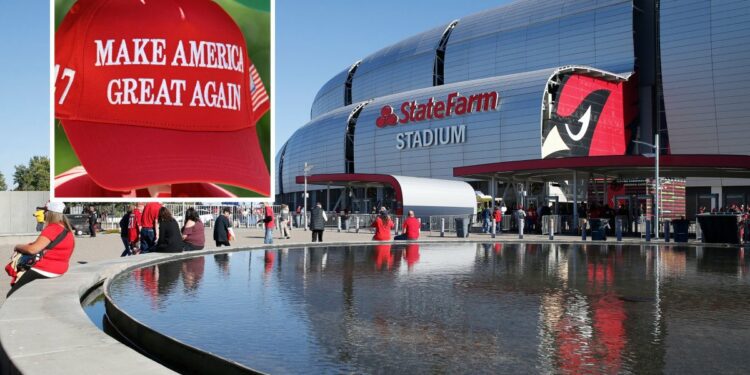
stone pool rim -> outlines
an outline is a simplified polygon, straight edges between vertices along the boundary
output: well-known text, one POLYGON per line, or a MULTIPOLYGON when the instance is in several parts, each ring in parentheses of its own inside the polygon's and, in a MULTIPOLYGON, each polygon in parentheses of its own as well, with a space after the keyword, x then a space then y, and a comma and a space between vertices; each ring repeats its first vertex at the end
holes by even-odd
POLYGON ((71 266, 69 272, 57 279, 29 284, 7 299, 0 309, 0 344, 2 351, 0 370, 1 374, 90 373, 131 374, 134 368, 141 374, 175 374, 169 368, 145 356, 114 339, 95 326, 83 310, 80 302, 91 290, 103 284, 106 296, 109 283, 119 275, 137 268, 173 261, 207 255, 252 250, 309 247, 352 246, 364 246, 378 244, 395 244, 476 243, 585 245, 637 245, 695 247, 699 246, 737 248, 737 245, 692 243, 666 243, 659 241, 582 241, 563 237, 558 240, 520 239, 504 236, 498 238, 478 237, 462 239, 434 237, 413 241, 338 241, 319 243, 308 242, 264 244, 239 247, 210 248, 198 251, 178 253, 152 253, 71 266))

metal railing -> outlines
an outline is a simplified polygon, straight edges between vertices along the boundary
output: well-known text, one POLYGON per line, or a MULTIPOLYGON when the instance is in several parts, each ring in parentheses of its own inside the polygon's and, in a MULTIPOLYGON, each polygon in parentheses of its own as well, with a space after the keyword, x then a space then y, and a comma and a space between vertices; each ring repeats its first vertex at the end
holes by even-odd
POLYGON ((462 218, 465 220, 469 220, 469 226, 474 225, 474 220, 476 216, 473 213, 468 215, 437 215, 429 217, 429 230, 432 232, 441 232, 442 229, 446 232, 456 232, 456 218, 462 218))

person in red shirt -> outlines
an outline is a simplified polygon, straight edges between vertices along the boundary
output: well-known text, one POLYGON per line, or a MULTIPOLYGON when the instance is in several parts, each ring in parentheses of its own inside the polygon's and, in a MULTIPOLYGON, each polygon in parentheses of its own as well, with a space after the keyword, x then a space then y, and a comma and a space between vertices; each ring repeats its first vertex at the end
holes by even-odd
POLYGON ((398 240, 415 240, 419 239, 420 231, 420 225, 419 221, 415 216, 414 210, 409 210, 407 218, 405 219, 402 227, 403 233, 393 239, 398 240))
POLYGON ((372 240, 381 241, 387 241, 391 240, 391 235, 390 231, 394 228, 394 223, 390 218, 385 210, 381 210, 380 213, 373 222, 370 226, 375 228, 375 234, 372 240))
POLYGON ((502 228, 501 224, 502 220, 502 214, 500 208, 496 206, 494 211, 493 214, 495 222, 496 228, 496 233, 501 235, 502 231, 501 227, 502 228))
POLYGON ((268 202, 264 202, 264 218, 263 220, 265 224, 265 231, 264 244, 273 244, 273 230, 275 226, 275 220, 272 205, 268 202))
POLYGON ((15 282, 6 297, 9 297, 22 286, 38 279, 56 278, 63 275, 68 270, 70 258, 73 252, 75 243, 72 227, 63 213, 66 206, 61 202, 47 202, 44 228, 37 239, 33 243, 16 245, 14 251, 24 254, 34 255, 44 251, 42 258, 15 282), (48 245, 55 241, 60 236, 60 240, 53 248, 45 250, 48 245))
POLYGON ((159 212, 162 206, 159 202, 149 202, 144 206, 140 224, 141 229, 140 244, 141 244, 140 253, 148 253, 156 244, 156 224, 159 212))

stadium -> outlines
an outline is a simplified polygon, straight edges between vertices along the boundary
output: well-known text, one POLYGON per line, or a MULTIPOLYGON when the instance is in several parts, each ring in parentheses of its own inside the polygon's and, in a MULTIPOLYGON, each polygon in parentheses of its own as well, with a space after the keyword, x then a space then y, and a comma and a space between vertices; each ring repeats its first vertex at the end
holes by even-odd
POLYGON ((579 204, 619 207, 631 216, 652 214, 655 199, 664 218, 694 217, 701 206, 707 210, 746 205, 750 192, 750 135, 746 122, 750 99, 745 90, 750 83, 750 21, 750 3, 740 0, 708 1, 658 0, 524 0, 452 20, 354 61, 322 86, 311 105, 310 121, 299 128, 280 149, 276 157, 276 201, 302 207, 306 180, 310 203, 320 201, 327 210, 347 209, 365 213, 380 206, 394 208, 397 215, 412 207, 449 214, 447 206, 462 206, 468 190, 474 207, 483 202, 510 207, 544 205, 578 217, 579 204), (446 182, 464 181, 471 190, 446 182), (658 148, 658 173, 654 152, 658 148))

